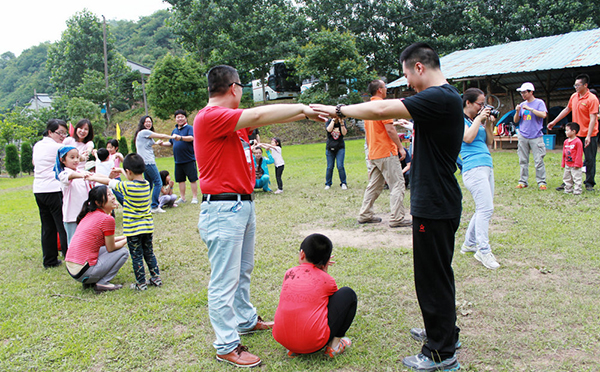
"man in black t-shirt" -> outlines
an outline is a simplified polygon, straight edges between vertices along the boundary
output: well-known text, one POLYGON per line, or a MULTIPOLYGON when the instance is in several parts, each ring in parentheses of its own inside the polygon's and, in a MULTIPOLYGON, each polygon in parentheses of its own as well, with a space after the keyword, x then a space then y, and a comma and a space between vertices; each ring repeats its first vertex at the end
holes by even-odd
POLYGON ((382 100, 347 106, 310 105, 316 112, 332 117, 351 117, 367 120, 378 120, 398 118, 414 119, 413 157, 411 167, 411 213, 413 217, 413 242, 415 283, 418 301, 423 315, 425 329, 411 329, 412 336, 425 342, 420 354, 404 358, 403 363, 416 371, 455 370, 460 367, 454 352, 459 345, 459 330, 456 324, 454 273, 451 266, 454 249, 455 234, 460 222, 462 194, 454 174, 456 170, 456 160, 460 151, 464 128, 461 98, 457 90, 447 82, 441 70, 438 54, 426 43, 416 43, 405 49, 400 58, 405 76, 410 87, 414 88, 417 94, 402 100, 382 100))

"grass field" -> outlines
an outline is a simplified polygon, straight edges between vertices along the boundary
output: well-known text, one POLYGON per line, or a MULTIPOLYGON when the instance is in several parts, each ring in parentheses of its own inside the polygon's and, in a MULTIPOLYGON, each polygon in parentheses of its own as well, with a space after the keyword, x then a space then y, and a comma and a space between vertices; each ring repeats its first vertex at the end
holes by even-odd
MULTIPOLYGON (((38 211, 32 192, 33 177, 0 180, 0 371, 220 371, 236 369, 214 361, 213 336, 207 313, 207 286, 210 268, 197 228, 199 206, 187 204, 155 216, 154 246, 165 285, 139 294, 128 289, 98 295, 83 289, 61 268, 46 270, 42 268, 38 211)), ((549 189, 543 193, 534 187, 516 191, 519 171, 516 151, 493 152, 496 182, 495 207, 490 236, 491 246, 501 266, 496 272, 485 268, 470 255, 455 254, 457 312, 463 345, 458 357, 464 371, 600 371, 600 274, 600 258, 598 244, 600 197, 596 191, 578 197, 553 191, 562 178, 559 149, 546 155, 549 189)), ((367 179, 361 140, 347 141, 346 162, 349 190, 340 190, 336 170, 332 190, 323 190, 325 169, 324 144, 283 146, 285 192, 280 195, 256 193, 257 222, 256 257, 251 289, 253 302, 264 319, 273 319, 284 271, 296 264, 299 244, 308 233, 320 232, 332 237, 336 264, 329 271, 340 286, 351 286, 359 297, 358 315, 348 333, 354 344, 348 352, 332 361, 318 353, 289 360, 269 332, 242 337, 243 344, 263 359, 263 371, 402 371, 402 357, 420 352, 420 345, 408 336, 409 328, 423 325, 414 290, 410 229, 389 229, 386 224, 364 226, 355 223, 367 179)), ((460 246, 474 206, 471 196, 463 187, 463 216, 455 243, 460 246)), ((389 211, 389 193, 385 190, 375 205, 379 216, 387 220, 389 211)), ((134 278, 129 261, 113 281, 128 285, 134 278)), ((158 159, 159 169, 173 170, 172 158, 158 159)), ((121 210, 117 214, 117 227, 121 233, 121 210)))

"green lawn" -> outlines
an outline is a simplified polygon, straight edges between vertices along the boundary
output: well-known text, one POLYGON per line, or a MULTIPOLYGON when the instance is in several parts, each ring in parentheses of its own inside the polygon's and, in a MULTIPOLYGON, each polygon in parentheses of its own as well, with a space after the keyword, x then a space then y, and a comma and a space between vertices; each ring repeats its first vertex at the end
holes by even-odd
MULTIPOLYGON (((39 216, 31 188, 33 177, 0 180, 0 370, 73 371, 213 371, 236 370, 214 361, 214 337, 207 313, 207 286, 210 268, 197 228, 199 206, 186 204, 155 217, 154 245, 165 286, 138 293, 127 289, 100 295, 83 289, 61 268, 44 270, 41 261, 39 216)), ((515 150, 493 152, 496 182, 495 208, 490 237, 493 250, 501 266, 496 272, 486 269, 470 255, 456 254, 454 265, 457 287, 457 312, 463 346, 458 357, 464 371, 597 371, 600 364, 600 323, 598 316, 600 293, 600 257, 595 240, 598 234, 600 199, 597 191, 577 197, 553 191, 562 178, 559 149, 546 156, 549 189, 543 193, 533 187, 516 191, 519 169, 515 150)), ((251 290, 253 302, 264 319, 273 319, 284 271, 296 264, 300 241, 311 232, 323 232, 333 239, 336 264, 329 270, 340 286, 351 286, 357 292, 359 303, 356 319, 348 334, 354 343, 347 353, 332 361, 320 354, 289 359, 268 332, 242 337, 242 343, 262 358, 264 371, 402 371, 402 357, 420 352, 420 345, 408 336, 409 328, 423 325, 414 290, 410 229, 388 229, 387 224, 363 226, 355 223, 367 179, 361 140, 347 141, 346 162, 349 191, 340 190, 336 170, 332 190, 323 190, 325 170, 324 144, 283 146, 285 164, 283 195, 257 193, 257 232, 255 266, 251 290)), ((455 241, 459 247, 474 207, 470 194, 464 189, 463 218, 455 241)), ((379 216, 388 219, 390 194, 385 190, 375 205, 379 216)), ((129 261, 113 281, 128 285, 134 278, 129 261)), ((173 171, 172 157, 159 159, 158 168, 173 171)), ((122 232, 120 210, 117 214, 118 230, 122 232)))

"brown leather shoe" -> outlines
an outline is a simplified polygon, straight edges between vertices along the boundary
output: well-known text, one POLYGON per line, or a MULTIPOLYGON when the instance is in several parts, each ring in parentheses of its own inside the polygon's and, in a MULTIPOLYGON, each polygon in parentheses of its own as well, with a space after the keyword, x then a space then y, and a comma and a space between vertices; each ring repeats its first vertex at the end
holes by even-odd
POLYGON ((217 354, 216 359, 221 362, 227 362, 238 367, 255 367, 261 363, 261 359, 257 356, 252 354, 247 351, 248 349, 246 346, 238 345, 238 347, 228 354, 222 355, 217 354))
POLYGON ((244 335, 253 333, 259 331, 272 329, 274 325, 274 322, 267 322, 263 320, 259 315, 258 318, 256 325, 252 329, 244 331, 238 332, 239 335, 244 335))

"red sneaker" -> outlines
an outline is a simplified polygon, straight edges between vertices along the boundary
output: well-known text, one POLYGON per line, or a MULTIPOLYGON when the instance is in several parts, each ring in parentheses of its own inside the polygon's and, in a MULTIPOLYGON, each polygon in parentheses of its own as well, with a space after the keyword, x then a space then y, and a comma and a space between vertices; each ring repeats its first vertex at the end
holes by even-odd
POLYGON ((326 355, 332 358, 343 353, 347 347, 350 347, 352 343, 350 339, 347 337, 343 337, 340 341, 336 348, 333 348, 329 346, 326 347, 325 351, 325 355, 326 355))
POLYGON ((238 367, 254 367, 260 364, 261 360, 259 357, 248 352, 248 348, 239 344, 238 347, 228 354, 222 355, 217 354, 216 359, 220 362, 225 362, 229 363, 238 367))

